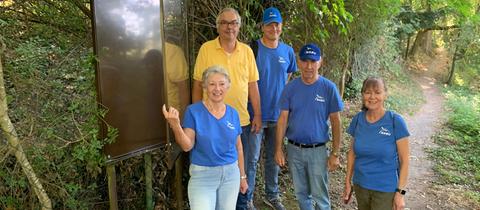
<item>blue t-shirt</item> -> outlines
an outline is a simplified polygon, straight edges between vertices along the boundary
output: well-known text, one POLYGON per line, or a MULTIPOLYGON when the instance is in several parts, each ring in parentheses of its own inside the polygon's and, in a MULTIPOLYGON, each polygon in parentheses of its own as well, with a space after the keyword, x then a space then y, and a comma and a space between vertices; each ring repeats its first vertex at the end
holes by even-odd
POLYGON ((190 153, 191 163, 202 166, 220 166, 234 163, 238 158, 236 146, 238 136, 242 133, 238 112, 227 104, 224 116, 217 120, 207 109, 201 101, 187 107, 184 118, 184 128, 192 128, 195 132, 195 143, 190 153))
POLYGON ((355 155, 353 183, 357 184, 364 188, 382 192, 394 192, 398 185, 399 162, 396 141, 410 135, 404 120, 400 115, 390 111, 385 112, 384 116, 375 123, 371 123, 366 120, 365 110, 353 117, 347 132, 354 137, 354 143, 353 147, 355 155))
POLYGON ((288 138, 298 143, 311 144, 328 142, 329 138, 329 134, 328 133, 329 127, 327 122, 331 113, 339 112, 343 110, 343 103, 335 84, 326 78, 319 76, 318 80, 312 84, 307 85, 299 78, 297 78, 286 85, 279 102, 281 110, 289 110, 288 125, 286 135, 288 138))
MULTIPOLYGON (((297 71, 297 65, 295 55, 293 48, 283 42, 279 42, 278 47, 273 49, 264 46, 260 40, 257 40, 258 48, 258 54, 257 52, 256 62, 259 73, 259 78, 258 83, 261 102, 262 121, 267 121, 276 122, 280 113, 280 107, 277 105, 282 92, 287 82, 288 74, 297 71)), ((249 103, 249 108, 250 116, 254 117, 253 111, 249 103)))

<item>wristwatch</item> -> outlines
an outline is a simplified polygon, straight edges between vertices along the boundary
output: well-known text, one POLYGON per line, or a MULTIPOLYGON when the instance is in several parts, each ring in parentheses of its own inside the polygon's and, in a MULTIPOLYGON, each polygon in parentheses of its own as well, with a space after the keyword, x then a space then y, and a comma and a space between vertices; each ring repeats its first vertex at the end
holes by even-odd
POLYGON ((247 179, 247 175, 242 175, 241 177, 240 175, 240 179, 247 179))
POLYGON ((400 193, 401 195, 405 195, 406 193, 406 191, 402 189, 396 188, 396 192, 400 193))

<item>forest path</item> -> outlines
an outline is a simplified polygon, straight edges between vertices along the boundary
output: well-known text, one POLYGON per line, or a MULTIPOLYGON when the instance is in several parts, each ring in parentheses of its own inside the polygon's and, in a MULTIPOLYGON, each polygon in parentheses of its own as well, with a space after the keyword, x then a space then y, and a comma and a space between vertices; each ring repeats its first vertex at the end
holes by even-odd
POLYGON ((416 71, 413 75, 414 80, 419 84, 422 89, 424 98, 426 102, 414 115, 406 116, 407 125, 411 133, 410 142, 410 163, 408 184, 407 188, 408 192, 406 196, 406 207, 411 210, 436 209, 457 209, 452 206, 445 206, 445 202, 441 202, 442 198, 436 193, 432 193, 432 186, 437 177, 432 168, 434 163, 428 157, 426 150, 436 146, 434 142, 433 137, 437 132, 441 125, 445 121, 443 106, 444 99, 437 86, 442 81, 438 81, 439 76, 439 72, 447 72, 448 64, 448 59, 444 50, 438 49, 434 58, 430 59, 426 59, 424 63, 417 66, 416 71))

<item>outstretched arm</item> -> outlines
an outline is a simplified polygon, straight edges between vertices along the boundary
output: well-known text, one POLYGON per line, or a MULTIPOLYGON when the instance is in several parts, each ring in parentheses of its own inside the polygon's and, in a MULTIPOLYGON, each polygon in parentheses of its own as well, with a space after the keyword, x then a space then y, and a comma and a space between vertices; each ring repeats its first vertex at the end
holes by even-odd
POLYGON ((167 121, 172 129, 173 130, 176 141, 182 149, 184 152, 190 151, 195 143, 195 132, 193 129, 189 128, 182 129, 181 124, 180 126, 179 114, 178 110, 172 107, 171 106, 167 112, 167 110, 165 105, 163 105, 162 110, 165 117, 167 121))

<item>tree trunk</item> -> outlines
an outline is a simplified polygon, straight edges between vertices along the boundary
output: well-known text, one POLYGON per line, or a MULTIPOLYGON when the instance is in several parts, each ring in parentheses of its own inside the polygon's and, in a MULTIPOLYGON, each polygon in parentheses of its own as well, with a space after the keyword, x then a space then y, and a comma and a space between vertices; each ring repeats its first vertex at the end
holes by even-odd
POLYGON ((420 53, 422 53, 429 54, 431 51, 432 30, 423 30, 418 32, 415 40, 413 44, 412 48, 410 52, 410 57, 414 57, 416 55, 420 55, 420 53))
POLYGON ((346 79, 347 73, 350 68, 351 64, 351 55, 353 54, 353 50, 351 49, 351 45, 352 39, 349 39, 348 42, 348 46, 347 55, 346 59, 345 64, 342 70, 342 75, 340 83, 340 89, 339 87, 341 99, 342 98, 344 97, 346 83, 346 79))
POLYGON ((449 74, 447 81, 447 84, 450 85, 451 85, 452 80, 454 75, 455 68, 455 64, 457 56, 456 56, 457 54, 458 46, 456 46, 455 49, 452 60, 452 64, 450 69, 449 74))
POLYGON ((408 58, 408 55, 410 47, 410 42, 411 36, 409 35, 407 39, 407 41, 404 57, 405 62, 408 58))
POLYGON ((5 48, 5 46, 2 40, 2 38, 0 35, 0 117, 0 126, 2 131, 8 142, 11 149, 15 152, 15 156, 18 162, 21 166, 24 173, 28 177, 29 182, 40 202, 43 210, 48 210, 52 209, 51 201, 45 191, 40 181, 37 177, 26 156, 19 142, 18 136, 14 127, 8 115, 8 110, 6 98, 6 94, 4 82, 2 62, 1 56, 5 48))

